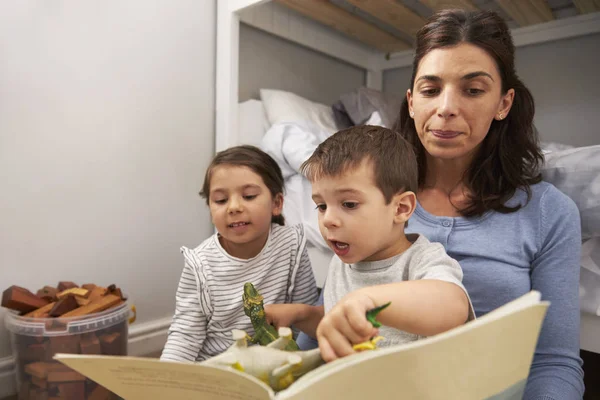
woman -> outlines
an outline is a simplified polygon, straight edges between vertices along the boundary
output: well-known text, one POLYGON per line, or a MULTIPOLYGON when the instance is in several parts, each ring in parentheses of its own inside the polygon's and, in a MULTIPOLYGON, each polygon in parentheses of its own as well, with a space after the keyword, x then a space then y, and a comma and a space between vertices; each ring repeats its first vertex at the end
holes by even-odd
POLYGON ((534 103, 531 94, 516 75, 514 67, 514 47, 508 27, 496 13, 447 10, 434 15, 418 33, 411 85, 407 92, 396 128, 416 148, 420 172, 417 208, 406 232, 418 232, 444 245, 449 255, 458 260, 464 271, 464 284, 470 295, 478 317, 534 289, 541 292, 542 298, 551 302, 539 339, 526 389, 525 399, 581 399, 584 391, 582 365, 579 355, 579 302, 578 293, 581 240, 579 213, 574 203, 550 184, 541 181, 538 169, 543 159, 533 127, 534 103))

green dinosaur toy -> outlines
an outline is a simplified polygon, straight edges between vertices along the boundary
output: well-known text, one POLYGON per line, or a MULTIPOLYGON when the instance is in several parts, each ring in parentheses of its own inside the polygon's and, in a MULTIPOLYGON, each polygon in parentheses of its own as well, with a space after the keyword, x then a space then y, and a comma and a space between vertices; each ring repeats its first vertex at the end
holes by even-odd
POLYGON ((366 313, 366 317, 369 322, 376 328, 381 327, 381 323, 380 322, 376 320, 376 316, 384 309, 388 307, 391 303, 392 302, 387 303, 369 310, 366 313))
MULTIPOLYGON (((252 283, 245 283, 243 297, 244 312, 250 319, 255 332, 254 337, 249 337, 248 339, 251 343, 258 344, 265 346, 277 339, 279 336, 277 331, 273 325, 267 323, 264 309, 263 298, 253 285, 252 283)), ((284 350, 293 351, 299 350, 298 346, 294 340, 290 340, 285 347, 284 350)))
MULTIPOLYGON (((377 344, 380 340, 385 339, 381 336, 376 336, 365 342, 353 345, 353 349, 356 351, 373 350, 377 348, 377 344)), ((381 327, 382 324, 376 320, 376 315, 391 304, 391 301, 381 306, 371 309, 366 312, 366 319, 376 328, 381 327)))

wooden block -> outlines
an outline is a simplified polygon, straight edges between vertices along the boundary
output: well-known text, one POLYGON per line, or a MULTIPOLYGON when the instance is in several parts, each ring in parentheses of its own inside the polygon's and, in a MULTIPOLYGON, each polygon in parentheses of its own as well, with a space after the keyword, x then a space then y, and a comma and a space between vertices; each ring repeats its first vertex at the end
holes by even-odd
POLYGON ((56 362, 33 362, 35 363, 30 363, 25 366, 25 373, 38 378, 47 380, 48 376, 50 372, 65 371, 72 371, 63 364, 56 362))
POLYGON ((56 303, 57 302, 52 302, 44 306, 28 313, 24 315, 24 317, 33 318, 41 318, 44 314, 49 313, 56 303))
POLYGON ((125 299, 120 288, 117 288, 110 292, 110 293, 118 296, 123 300, 125 300, 125 299))
POLYGON ((61 299, 57 301, 53 308, 49 312, 50 317, 58 317, 69 312, 78 308, 79 306, 75 298, 75 296, 71 295, 67 295, 66 297, 62 297, 61 299))
POLYGON ((58 353, 79 354, 80 348, 80 335, 66 335, 62 336, 53 336, 49 338, 50 344, 50 351, 52 355, 58 353))
POLYGON ((59 398, 67 400, 80 400, 85 399, 85 386, 84 382, 70 382, 68 383, 63 383, 58 385, 59 398))
POLYGON ((26 289, 15 285, 14 285, 3 291, 2 301, 1 306, 24 313, 31 312, 48 304, 48 301, 37 296, 26 289))
POLYGON ((59 318, 48 318, 45 322, 45 327, 46 331, 56 331, 65 332, 67 329, 66 322, 59 318))
POLYGON ((81 297, 86 298, 89 296, 90 292, 89 290, 82 288, 76 287, 78 288, 71 288, 58 293, 57 296, 58 299, 61 299, 70 295, 78 296, 81 297))
POLYGON ((60 398, 59 396, 58 383, 48 383, 47 391, 48 391, 49 398, 60 398))
POLYGON ((56 301, 57 299, 56 295, 57 295, 59 291, 55 288, 50 286, 44 286, 43 288, 38 290, 36 294, 39 297, 51 302, 56 301))
POLYGON ((79 306, 83 306, 87 305, 92 301, 88 298, 85 298, 77 296, 75 296, 76 301, 79 306))
POLYGON ((98 312, 103 311, 115 305, 121 301, 121 298, 115 295, 111 294, 107 294, 107 295, 98 299, 94 300, 87 305, 78 308, 74 310, 62 315, 63 318, 87 315, 98 312))
POLYGON ((93 333, 87 333, 82 335, 80 343, 81 354, 102 354, 102 350, 101 346, 100 341, 97 336, 93 333))
POLYGON ((112 284, 107 287, 107 292, 113 294, 118 295, 122 300, 126 300, 126 299, 122 293, 121 289, 114 284, 112 284))
MULTIPOLYGON (((75 371, 69 369, 67 370, 63 370, 51 371, 48 373, 47 380, 48 383, 77 382, 82 382, 86 380, 86 377, 75 371)), ((60 392, 60 386, 59 389, 60 392)))
POLYGON ((115 398, 113 393, 111 392, 107 389, 100 385, 97 385, 89 395, 88 394, 87 400, 111 400, 115 398))
POLYGON ((19 359, 26 362, 35 361, 46 361, 50 358, 49 351, 49 343, 50 342, 36 343, 25 346, 21 348, 19 355, 19 359))
POLYGON ((36 376, 32 376, 31 379, 32 384, 40 388, 47 389, 48 383, 46 379, 40 378, 36 376))
POLYGON ((62 281, 58 283, 57 287, 59 292, 61 292, 71 288, 76 288, 79 286, 73 282, 69 281, 62 281))
POLYGON ((125 303, 125 301, 121 299, 121 300, 109 308, 114 308, 119 306, 124 303, 125 303))
POLYGON ((13 337, 13 344, 16 350, 16 366, 20 372, 24 373, 25 365, 31 362, 48 361, 51 356, 49 350, 49 342, 43 338, 38 342, 40 337, 15 334, 13 337))
POLYGON ((114 333, 103 335, 99 338, 101 344, 102 350, 102 354, 110 355, 114 355, 123 354, 122 350, 121 335, 119 332, 114 332, 114 333))
POLYGON ((89 284, 83 284, 81 287, 86 289, 90 291, 91 292, 96 286, 96 285, 92 283, 87 283, 89 284))
POLYGON ((33 336, 17 334, 14 337, 17 344, 22 345, 26 345, 26 346, 30 344, 42 343, 47 340, 47 338, 43 336, 33 336))
POLYGON ((91 301, 93 301, 106 295, 107 293, 107 288, 106 288, 98 286, 93 289, 92 290, 90 296, 87 298, 91 301))
POLYGON ((39 388, 35 386, 32 386, 30 390, 28 399, 33 400, 47 400, 48 398, 48 393, 45 389, 39 388))

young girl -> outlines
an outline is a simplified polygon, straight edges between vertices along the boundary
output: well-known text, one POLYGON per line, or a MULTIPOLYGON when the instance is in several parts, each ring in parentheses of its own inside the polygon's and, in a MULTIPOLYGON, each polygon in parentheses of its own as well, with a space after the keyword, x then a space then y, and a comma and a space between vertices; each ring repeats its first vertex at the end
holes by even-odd
POLYGON ((306 241, 302 226, 285 227, 282 214, 284 181, 281 170, 275 161, 267 154, 253 146, 237 146, 218 153, 208 167, 200 196, 205 198, 210 209, 212 221, 218 232, 193 250, 182 247, 185 263, 176 295, 176 309, 161 360, 190 361, 200 361, 221 353, 232 345, 231 329, 245 330, 250 336, 254 333, 249 317, 244 314, 242 296, 244 283, 251 281, 264 298, 264 303, 301 303, 314 304, 318 297, 316 285, 306 247, 306 241))

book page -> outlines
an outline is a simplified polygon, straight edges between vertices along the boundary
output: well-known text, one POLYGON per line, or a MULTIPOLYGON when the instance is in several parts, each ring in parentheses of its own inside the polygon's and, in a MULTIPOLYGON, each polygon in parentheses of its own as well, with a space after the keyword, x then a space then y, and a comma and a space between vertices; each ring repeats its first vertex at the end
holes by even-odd
POLYGON ((272 398, 273 393, 266 385, 249 375, 235 371, 193 364, 167 362, 156 359, 118 356, 86 356, 66 354, 57 354, 55 358, 75 370, 102 385, 127 400, 169 399, 186 400, 196 400, 200 399, 213 400, 267 400, 272 398))
POLYGON ((358 354, 336 361, 309 373, 278 395, 279 399, 318 399, 337 398, 363 400, 367 398, 446 399, 476 400, 487 399, 518 399, 522 397, 542 323, 547 309, 548 303, 539 303, 502 312, 500 316, 482 317, 450 332, 413 343, 358 354))

